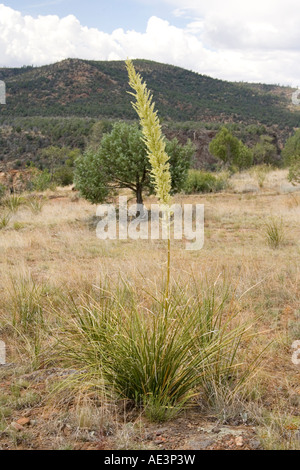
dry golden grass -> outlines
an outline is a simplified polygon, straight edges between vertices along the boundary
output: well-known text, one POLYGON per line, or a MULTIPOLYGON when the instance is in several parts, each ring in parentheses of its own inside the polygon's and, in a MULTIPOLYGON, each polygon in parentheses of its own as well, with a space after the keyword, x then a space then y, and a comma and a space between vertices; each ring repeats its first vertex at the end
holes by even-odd
MULTIPOLYGON (((262 190, 249 192, 249 185, 256 185, 249 173, 235 176, 231 182, 231 188, 227 193, 193 196, 177 195, 173 202, 205 204, 205 245, 201 251, 190 252, 185 250, 182 242, 174 242, 172 248, 172 281, 185 285, 190 283, 191 276, 200 281, 206 278, 213 284, 220 276, 225 276, 235 291, 235 300, 245 321, 260 315, 257 331, 266 333, 257 336, 253 349, 246 352, 251 357, 270 342, 274 341, 265 354, 264 364, 251 385, 256 394, 255 400, 261 409, 265 407, 271 409, 276 404, 295 417, 300 408, 299 367, 291 362, 291 343, 300 338, 300 207, 299 191, 290 193, 285 171, 277 171, 269 174, 262 190), (286 238, 284 243, 277 251, 270 248, 265 239, 266 221, 273 216, 282 218, 286 238)), ((11 337, 11 332, 1 327, 11 321, 12 285, 22 277, 44 287, 46 299, 56 295, 56 290, 77 292, 88 291, 108 275, 112 284, 117 282, 120 275, 139 291, 143 288, 154 293, 160 290, 166 256, 166 247, 163 241, 102 241, 97 239, 93 219, 97 209, 82 199, 77 200, 71 190, 62 190, 46 194, 46 200, 39 213, 34 213, 23 204, 12 217, 7 227, 0 230, 0 338, 8 342, 8 362, 17 362, 33 354, 11 337)), ((146 206, 155 201, 150 198, 146 202, 146 206)))

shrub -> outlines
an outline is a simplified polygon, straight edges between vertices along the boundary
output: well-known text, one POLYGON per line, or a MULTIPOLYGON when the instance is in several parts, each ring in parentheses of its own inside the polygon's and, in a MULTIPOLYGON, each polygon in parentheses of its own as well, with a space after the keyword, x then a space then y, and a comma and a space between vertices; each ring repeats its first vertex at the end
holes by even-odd
POLYGON ((251 172, 256 180, 260 188, 262 189, 263 187, 268 174, 272 169, 273 168, 269 165, 263 164, 262 165, 258 165, 254 166, 251 170, 251 172))
POLYGON ((289 173, 288 178, 290 182, 292 182, 293 185, 296 185, 300 183, 300 156, 297 160, 295 157, 294 161, 289 170, 289 173))
POLYGON ((184 191, 186 194, 205 193, 217 192, 222 190, 226 188, 227 184, 226 177, 219 176, 219 177, 207 172, 195 170, 190 170, 187 179, 185 183, 184 191))
POLYGON ((211 142, 209 146, 209 150, 211 154, 222 161, 225 165, 237 167, 239 170, 250 167, 253 162, 253 154, 251 150, 245 145, 237 137, 233 136, 229 130, 224 126, 217 134, 211 142))
POLYGON ((97 155, 89 148, 83 155, 78 158, 75 163, 75 167, 76 167, 74 180, 76 189, 80 191, 80 195, 87 199, 89 201, 94 204, 101 203, 108 199, 112 195, 113 191, 112 188, 107 185, 106 178, 99 167, 97 155))
POLYGON ((253 148, 252 150, 253 152, 254 163, 259 165, 264 164, 273 164, 278 163, 277 158, 277 149, 273 142, 273 137, 266 135, 262 135, 259 140, 253 148))
POLYGON ((73 184, 74 176, 74 170, 69 166, 62 166, 56 170, 54 174, 54 180, 58 185, 63 186, 68 186, 73 184))
POLYGON ((299 160, 300 156, 300 130, 297 130, 294 135, 287 139, 286 143, 282 151, 282 153, 284 164, 287 167, 295 163, 296 160, 299 160))
POLYGON ((44 170, 42 171, 38 170, 34 170, 31 180, 28 183, 28 188, 26 189, 33 191, 44 191, 48 189, 55 189, 56 185, 56 184, 53 180, 51 175, 48 170, 44 170))

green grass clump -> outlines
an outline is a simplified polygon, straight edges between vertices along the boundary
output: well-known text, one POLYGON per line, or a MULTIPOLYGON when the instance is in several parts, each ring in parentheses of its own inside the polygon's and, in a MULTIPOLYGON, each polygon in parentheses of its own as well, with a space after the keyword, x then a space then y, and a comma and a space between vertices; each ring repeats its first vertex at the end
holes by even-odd
POLYGON ((236 364, 237 353, 240 342, 247 332, 247 325, 238 324, 236 314, 227 311, 227 291, 217 300, 214 288, 188 298, 186 292, 178 288, 172 292, 169 308, 165 309, 164 300, 155 299, 151 308, 143 308, 132 290, 126 286, 127 300, 110 290, 102 290, 97 301, 90 298, 82 302, 67 302, 66 307, 72 310, 66 314, 65 308, 60 315, 63 326, 58 351, 60 360, 64 360, 71 367, 84 372, 85 383, 93 383, 93 379, 119 397, 127 399, 144 408, 145 413, 151 420, 158 421, 169 419, 194 401, 202 389, 204 393, 211 381, 215 382, 222 377, 224 385, 229 376, 232 390, 243 382, 243 374, 237 379, 242 367, 236 364), (66 322, 66 318, 72 319, 66 322))
POLYGON ((33 214, 37 214, 41 212, 45 203, 45 197, 40 197, 36 195, 31 195, 27 198, 26 203, 27 207, 30 209, 33 214))
POLYGON ((277 249, 283 245, 285 241, 285 233, 283 225, 283 221, 281 218, 271 217, 267 222, 265 226, 266 227, 265 232, 266 239, 268 244, 270 248, 275 249, 277 249))
POLYGON ((3 202, 6 207, 13 213, 16 213, 22 204, 24 204, 24 197, 23 197, 20 195, 13 194, 5 198, 3 202))
POLYGON ((19 279, 15 279, 11 282, 9 308, 11 312, 12 325, 17 328, 28 334, 35 332, 38 327, 43 323, 43 309, 42 304, 43 290, 41 286, 36 283, 33 279, 26 277, 20 277, 19 279))
POLYGON ((252 167, 251 172, 254 177, 255 178, 260 189, 262 189, 263 188, 268 175, 272 169, 271 165, 263 164, 259 165, 257 165, 252 167))
POLYGON ((5 214, 0 215, 0 230, 5 228, 7 227, 9 223, 11 218, 11 213, 9 212, 3 213, 5 214))

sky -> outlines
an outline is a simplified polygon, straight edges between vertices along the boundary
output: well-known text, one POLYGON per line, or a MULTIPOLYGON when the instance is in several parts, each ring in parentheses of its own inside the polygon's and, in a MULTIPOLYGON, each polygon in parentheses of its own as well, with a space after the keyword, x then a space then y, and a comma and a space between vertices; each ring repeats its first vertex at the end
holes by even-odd
POLYGON ((68 58, 99 60, 124 60, 128 57, 148 59, 179 66, 196 72, 225 80, 255 82, 300 86, 300 10, 298 0, 118 0, 14 0, 0 1, 0 67, 17 67, 25 65, 39 66, 56 62, 68 58))

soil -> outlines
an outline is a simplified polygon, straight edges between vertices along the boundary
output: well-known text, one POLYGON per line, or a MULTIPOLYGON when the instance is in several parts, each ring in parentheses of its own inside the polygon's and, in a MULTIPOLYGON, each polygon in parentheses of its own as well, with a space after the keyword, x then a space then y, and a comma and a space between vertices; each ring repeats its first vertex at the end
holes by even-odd
MULTIPOLYGON (((38 394, 42 397, 38 404, 20 409, 17 405, 7 420, 7 428, 0 432, 0 450, 138 450, 142 449, 151 450, 259 450, 261 448, 254 426, 241 424, 221 425, 216 420, 204 416, 200 409, 194 408, 184 412, 176 418, 166 423, 152 423, 139 415, 135 409, 127 411, 126 421, 124 425, 124 415, 120 408, 117 418, 109 424, 89 427, 78 427, 69 418, 75 405, 71 403, 49 405, 46 392, 47 386, 52 379, 62 378, 69 373, 62 369, 50 369, 37 371, 19 377, 18 381, 27 385, 21 392, 21 396, 28 391, 38 394)), ((14 365, 0 367, 5 372, 1 387, 1 394, 9 394, 14 381, 15 374, 14 365)))

